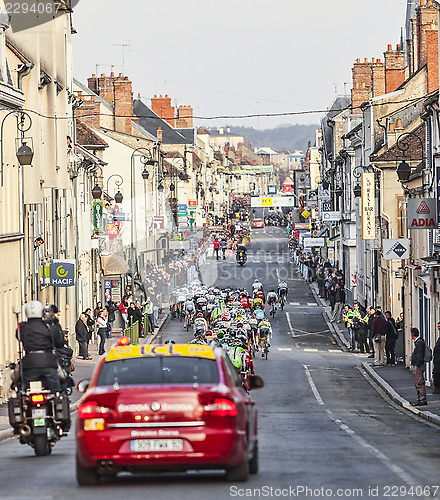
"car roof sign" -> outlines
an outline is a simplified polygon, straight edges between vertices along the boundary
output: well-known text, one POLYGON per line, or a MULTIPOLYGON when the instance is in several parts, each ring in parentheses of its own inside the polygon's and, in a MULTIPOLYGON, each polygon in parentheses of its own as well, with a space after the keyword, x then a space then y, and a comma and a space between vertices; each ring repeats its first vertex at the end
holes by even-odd
POLYGON ((197 357, 209 359, 217 359, 212 349, 207 346, 196 344, 153 344, 151 345, 138 345, 118 346, 110 350, 105 360, 106 362, 124 359, 148 356, 154 357, 157 356, 176 356, 197 357))

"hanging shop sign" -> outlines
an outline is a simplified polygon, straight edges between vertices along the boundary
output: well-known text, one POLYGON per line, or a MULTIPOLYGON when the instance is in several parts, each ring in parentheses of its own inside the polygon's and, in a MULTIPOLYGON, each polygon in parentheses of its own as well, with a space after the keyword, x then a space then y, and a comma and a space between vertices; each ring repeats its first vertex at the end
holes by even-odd
POLYGON ((93 205, 93 227, 94 231, 102 231, 104 226, 103 211, 103 202, 94 202, 93 205))
POLYGON ((50 266, 50 285, 56 287, 70 287, 75 285, 75 268, 76 260, 52 260, 50 266))
POLYGON ((366 240, 374 240, 376 235, 375 234, 375 184, 374 173, 362 173, 362 197, 361 201, 362 211, 362 238, 366 240))
POLYGON ((433 198, 410 198, 407 202, 407 213, 408 229, 437 229, 437 200, 433 198))
POLYGON ((410 239, 383 239, 383 258, 386 260, 398 260, 409 259, 410 255, 410 239))

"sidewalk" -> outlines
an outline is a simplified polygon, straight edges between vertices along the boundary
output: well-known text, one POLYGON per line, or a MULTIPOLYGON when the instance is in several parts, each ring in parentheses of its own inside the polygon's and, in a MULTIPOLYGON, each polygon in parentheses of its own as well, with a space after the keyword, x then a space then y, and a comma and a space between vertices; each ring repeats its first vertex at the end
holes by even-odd
MULTIPOLYGON (((410 405, 417 400, 417 398, 413 375, 409 369, 402 364, 373 368, 374 360, 364 355, 352 353, 361 360, 361 364, 359 369, 376 389, 380 389, 379 393, 383 396, 384 392, 392 401, 413 414, 430 422, 435 424, 440 425, 440 394, 432 394, 432 387, 426 386, 428 405, 420 408, 410 405)), ((326 300, 319 297, 317 284, 313 282, 309 284, 312 292, 318 304, 324 306, 324 317, 337 342, 343 350, 347 350, 350 346, 348 332, 343 323, 329 323, 332 315, 330 306, 326 300)))
MULTIPOLYGON (((75 370, 72 374, 76 385, 81 380, 85 378, 90 378, 95 367, 101 357, 98 355, 97 344, 89 344, 89 355, 92 359, 90 360, 74 359, 75 370)), ((12 428, 9 426, 8 413, 8 407, 6 402, 0 405, 0 441, 7 439, 13 436, 12 428)), ((140 344, 152 344, 160 335, 161 331, 167 323, 169 319, 168 313, 164 313, 160 315, 158 322, 158 328, 146 338, 140 338, 140 344)), ((71 405, 71 412, 76 411, 76 405, 82 394, 77 391, 75 386, 70 397, 71 405)), ((113 331, 113 338, 106 341, 106 351, 108 351, 118 340, 122 333, 121 331, 113 331)))

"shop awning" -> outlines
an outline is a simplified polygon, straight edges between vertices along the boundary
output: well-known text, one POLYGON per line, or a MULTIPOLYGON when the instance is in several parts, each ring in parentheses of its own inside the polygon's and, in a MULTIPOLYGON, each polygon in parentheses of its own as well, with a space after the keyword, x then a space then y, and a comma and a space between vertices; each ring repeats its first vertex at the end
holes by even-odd
POLYGON ((124 258, 116 254, 111 254, 107 255, 101 255, 101 263, 104 276, 114 275, 118 275, 125 274, 129 269, 128 265, 124 258))

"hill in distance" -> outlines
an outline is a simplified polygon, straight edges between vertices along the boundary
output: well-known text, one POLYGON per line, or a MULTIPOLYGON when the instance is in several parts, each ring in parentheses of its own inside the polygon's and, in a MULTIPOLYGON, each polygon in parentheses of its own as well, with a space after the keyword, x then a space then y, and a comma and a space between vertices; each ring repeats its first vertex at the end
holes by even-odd
POLYGON ((308 146, 308 141, 313 146, 315 143, 316 130, 320 128, 320 125, 281 125, 272 129, 257 130, 252 127, 248 127, 228 125, 222 128, 226 131, 226 129, 230 129, 230 133, 244 136, 244 142, 251 142, 254 148, 265 147, 270 147, 278 152, 293 152, 296 150, 306 151, 308 146))

